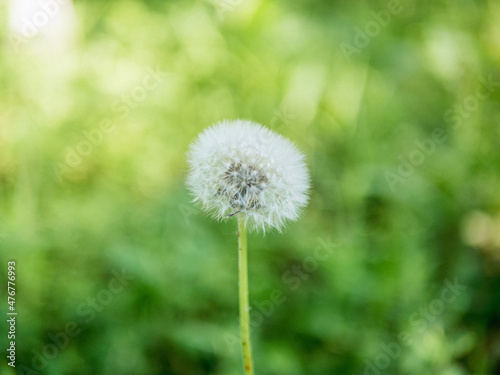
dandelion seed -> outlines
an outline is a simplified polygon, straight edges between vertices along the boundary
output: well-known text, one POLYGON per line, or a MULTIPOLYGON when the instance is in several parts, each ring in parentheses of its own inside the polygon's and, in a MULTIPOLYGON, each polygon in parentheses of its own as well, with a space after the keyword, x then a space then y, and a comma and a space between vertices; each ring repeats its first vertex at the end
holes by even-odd
POLYGON ((293 221, 297 219, 301 210, 308 202, 309 178, 303 155, 292 142, 280 135, 258 124, 245 120, 224 121, 205 130, 191 146, 188 156, 190 172, 186 183, 194 196, 194 201, 199 202, 203 209, 211 213, 213 217, 219 220, 225 220, 239 213, 251 228, 264 230, 269 227, 281 230, 287 221, 293 221))

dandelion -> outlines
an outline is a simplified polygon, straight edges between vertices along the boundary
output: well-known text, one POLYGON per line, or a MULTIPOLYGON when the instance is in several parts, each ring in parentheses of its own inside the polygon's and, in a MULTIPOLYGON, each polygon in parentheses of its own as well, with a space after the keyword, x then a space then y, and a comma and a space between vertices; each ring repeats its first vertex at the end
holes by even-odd
POLYGON ((209 212, 218 220, 226 220, 238 213, 251 228, 264 230, 268 227, 281 230, 287 221, 297 219, 301 209, 306 205, 308 198, 309 178, 303 155, 297 149, 292 142, 280 135, 260 125, 244 120, 222 122, 205 130, 192 145, 189 154, 190 173, 187 180, 187 184, 195 198, 194 201, 200 203, 203 209, 209 212))
POLYGON ((194 141, 188 154, 188 160, 190 171, 187 180, 187 185, 194 197, 194 202, 198 202, 204 210, 218 220, 227 220, 233 217, 238 217, 239 280, 240 310, 240 328, 245 374, 253 374, 249 326, 248 282, 247 271, 247 251, 246 228, 264 231, 270 227, 281 231, 287 222, 297 220, 301 211, 308 202, 309 176, 303 155, 290 140, 260 125, 247 120, 237 120, 222 122, 207 129, 194 141))

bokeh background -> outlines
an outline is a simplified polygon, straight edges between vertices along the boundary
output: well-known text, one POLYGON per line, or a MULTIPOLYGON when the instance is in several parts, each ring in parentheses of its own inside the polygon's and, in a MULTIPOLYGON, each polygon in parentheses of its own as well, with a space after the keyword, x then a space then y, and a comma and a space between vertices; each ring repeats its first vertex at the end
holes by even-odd
MULTIPOLYGON (((293 140, 307 156, 313 183, 310 203, 299 222, 290 224, 284 233, 249 234, 249 268, 253 347, 257 374, 419 374, 500 374, 500 127, 500 3, 496 1, 276 1, 246 0, 180 1, 12 0, 1 3, 0 116, 0 282, 7 285, 7 260, 16 260, 17 292, 16 369, 9 368, 5 354, 8 347, 6 314, 0 321, 0 374, 242 374, 238 334, 236 222, 215 223, 191 204, 184 183, 186 173, 185 152, 200 130, 223 119, 245 118, 265 124, 293 140)), ((8 312, 6 287, 0 287, 1 311, 8 312)))

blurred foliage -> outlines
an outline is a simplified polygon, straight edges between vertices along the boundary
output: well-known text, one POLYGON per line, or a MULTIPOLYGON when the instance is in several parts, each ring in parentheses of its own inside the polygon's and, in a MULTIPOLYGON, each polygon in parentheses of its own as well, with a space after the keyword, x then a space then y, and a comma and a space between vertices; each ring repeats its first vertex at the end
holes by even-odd
MULTIPOLYGON (((221 119, 247 118, 267 125, 293 140, 307 155, 314 186, 309 206, 299 222, 291 224, 284 234, 249 234, 249 268, 255 362, 258 374, 500 374, 500 104, 500 23, 500 4, 496 1, 402 1, 398 13, 386 13, 394 1, 265 1, 255 0, 173 1, 75 1, 63 0, 51 9, 54 14, 32 37, 20 39, 7 21, 9 3, 2 3, 0 78, 0 281, 6 286, 6 262, 14 258, 17 264, 17 374, 236 374, 242 372, 238 334, 236 223, 214 223, 191 204, 185 188, 185 151, 198 132, 221 119), (441 297, 451 283, 466 287, 448 300, 441 297), (71 322, 77 325, 76 337, 66 335, 71 322), (346 45, 359 49, 347 57, 346 45)), ((7 323, 0 321, 1 347, 5 355, 7 323)), ((15 374, 1 357, 2 374, 15 374)), ((7 311, 5 287, 1 289, 2 311, 7 311)))

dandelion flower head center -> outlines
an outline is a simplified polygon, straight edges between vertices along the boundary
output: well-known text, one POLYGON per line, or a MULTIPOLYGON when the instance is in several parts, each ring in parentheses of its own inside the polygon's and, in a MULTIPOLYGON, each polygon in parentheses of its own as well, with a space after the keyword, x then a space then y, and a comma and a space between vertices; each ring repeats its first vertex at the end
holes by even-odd
POLYGON ((231 162, 229 168, 224 174, 223 178, 226 186, 223 190, 219 189, 218 194, 225 196, 230 202, 231 208, 243 211, 261 208, 263 205, 260 198, 260 194, 266 189, 267 185, 268 179, 258 167, 250 165, 246 163, 236 162, 231 162))

